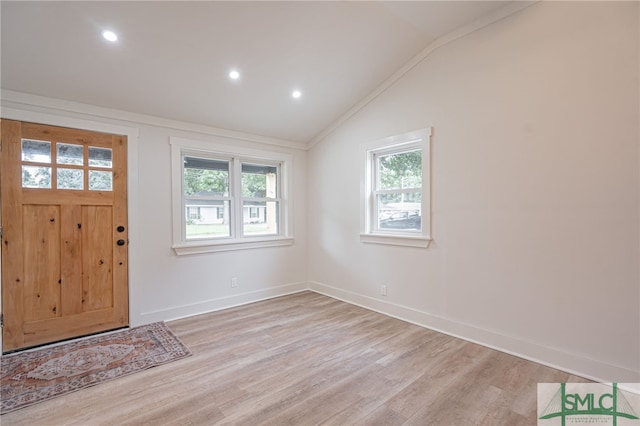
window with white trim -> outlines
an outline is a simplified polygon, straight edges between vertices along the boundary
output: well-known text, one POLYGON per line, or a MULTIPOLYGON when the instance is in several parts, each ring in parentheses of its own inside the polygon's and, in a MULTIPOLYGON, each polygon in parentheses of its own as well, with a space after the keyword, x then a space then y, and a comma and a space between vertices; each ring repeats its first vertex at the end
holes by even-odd
POLYGON ((430 190, 429 186, 430 144, 431 129, 429 128, 381 139, 362 146, 362 154, 364 158, 363 183, 363 197, 361 242, 412 246, 417 247, 427 247, 430 240, 430 190))
POLYGON ((174 249, 178 255, 292 244, 291 228, 289 223, 291 202, 289 198, 291 159, 290 155, 274 152, 235 147, 225 144, 171 138, 172 159, 173 221, 174 249))

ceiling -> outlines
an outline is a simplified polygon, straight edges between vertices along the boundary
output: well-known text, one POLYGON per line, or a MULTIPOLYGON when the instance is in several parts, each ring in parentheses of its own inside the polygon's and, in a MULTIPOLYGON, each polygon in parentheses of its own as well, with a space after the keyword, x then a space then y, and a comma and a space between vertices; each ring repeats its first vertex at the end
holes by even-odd
POLYGON ((1 1, 1 87, 5 89, 265 136, 304 144, 320 133, 371 92, 434 40, 504 5, 504 1, 322 2, 206 2, 200 1, 144 2, 45 2, 1 1), (100 36, 107 27, 119 35, 117 43, 109 43, 100 36), (231 81, 227 75, 233 67, 242 74, 239 80, 231 81), (292 98, 291 94, 296 88, 303 93, 299 99, 292 98))

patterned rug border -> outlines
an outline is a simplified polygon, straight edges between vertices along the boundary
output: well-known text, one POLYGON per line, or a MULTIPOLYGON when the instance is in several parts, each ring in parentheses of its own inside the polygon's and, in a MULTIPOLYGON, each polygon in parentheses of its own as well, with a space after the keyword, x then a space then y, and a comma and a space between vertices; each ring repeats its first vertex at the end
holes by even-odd
POLYGON ((1 402, 0 415, 4 414, 64 395, 146 370, 191 356, 191 351, 170 329, 163 321, 137 327, 89 336, 67 342, 55 344, 40 348, 26 350, 4 355, 0 358, 1 380, 0 398, 1 402), (160 347, 168 352, 156 354, 146 351, 143 358, 134 360, 131 364, 118 365, 109 367, 114 361, 83 373, 79 373, 64 379, 64 387, 60 386, 58 378, 65 373, 60 373, 63 369, 55 365, 55 360, 83 349, 99 347, 104 343, 108 342, 122 350, 123 357, 127 355, 134 341, 139 340, 137 335, 146 335, 148 340, 155 339, 158 343, 153 348, 160 347), (52 382, 35 389, 26 388, 21 392, 15 392, 16 383, 10 383, 11 380, 24 382, 35 377, 43 382, 52 382), (56 376, 49 378, 45 377, 52 374, 51 371, 36 372, 45 363, 54 363, 53 371, 56 376), (127 338, 131 339, 131 344, 120 345, 113 343, 127 338), (39 365, 34 369, 24 370, 27 364, 39 365), (44 377, 36 377, 39 373, 44 377))

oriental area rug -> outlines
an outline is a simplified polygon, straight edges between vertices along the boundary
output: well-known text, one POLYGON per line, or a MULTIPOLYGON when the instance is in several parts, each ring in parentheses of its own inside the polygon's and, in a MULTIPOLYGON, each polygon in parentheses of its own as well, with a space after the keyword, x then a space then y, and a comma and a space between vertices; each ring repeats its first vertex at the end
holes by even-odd
POLYGON ((59 396, 192 355, 190 351, 171 331, 164 323, 159 322, 116 332, 94 336, 62 344, 6 355, 1 358, 1 386, 0 397, 2 414, 59 396))

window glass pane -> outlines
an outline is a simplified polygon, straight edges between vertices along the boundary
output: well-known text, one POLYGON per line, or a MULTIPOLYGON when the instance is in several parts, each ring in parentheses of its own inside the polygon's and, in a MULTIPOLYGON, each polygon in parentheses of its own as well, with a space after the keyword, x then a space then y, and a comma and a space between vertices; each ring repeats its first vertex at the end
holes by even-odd
POLYGON ((84 187, 84 171, 81 169, 73 169, 57 168, 57 189, 69 189, 82 190, 84 187))
POLYGON ((230 237, 230 205, 229 201, 208 200, 189 200, 185 207, 186 229, 186 239, 226 237, 230 237))
POLYGON ((97 167, 112 168, 112 150, 109 148, 89 147, 89 166, 97 167))
POLYGON ((185 195, 229 196, 229 161, 207 159, 191 157, 184 157, 183 191, 185 195))
POLYGON ((40 141, 24 139, 22 141, 22 161, 29 161, 45 163, 51 163, 51 143, 46 141, 40 141))
POLYGON ((51 188, 51 167, 46 167, 32 166, 22 165, 22 188, 51 188))
POLYGON ((84 164, 83 149, 82 145, 67 144, 61 143, 57 143, 56 146, 57 150, 56 161, 59 164, 82 165, 84 164))
POLYGON ((279 210, 278 201, 266 201, 260 202, 244 201, 243 206, 243 233, 245 236, 268 235, 275 235, 279 234, 278 224, 279 210))
POLYGON ((396 194, 378 194, 376 198, 376 205, 378 216, 378 229, 385 230, 385 229, 402 230, 421 230, 421 193, 398 193, 396 194))
POLYGON ((277 167, 275 166, 256 165, 243 163, 242 166, 242 193, 243 197, 254 198, 277 198, 277 167))
POLYGON ((92 190, 113 191, 113 177, 111 171, 101 171, 89 170, 89 189, 92 190))
POLYGON ((422 152, 416 151, 377 156, 377 163, 378 189, 394 189, 421 188, 422 174, 422 152))

